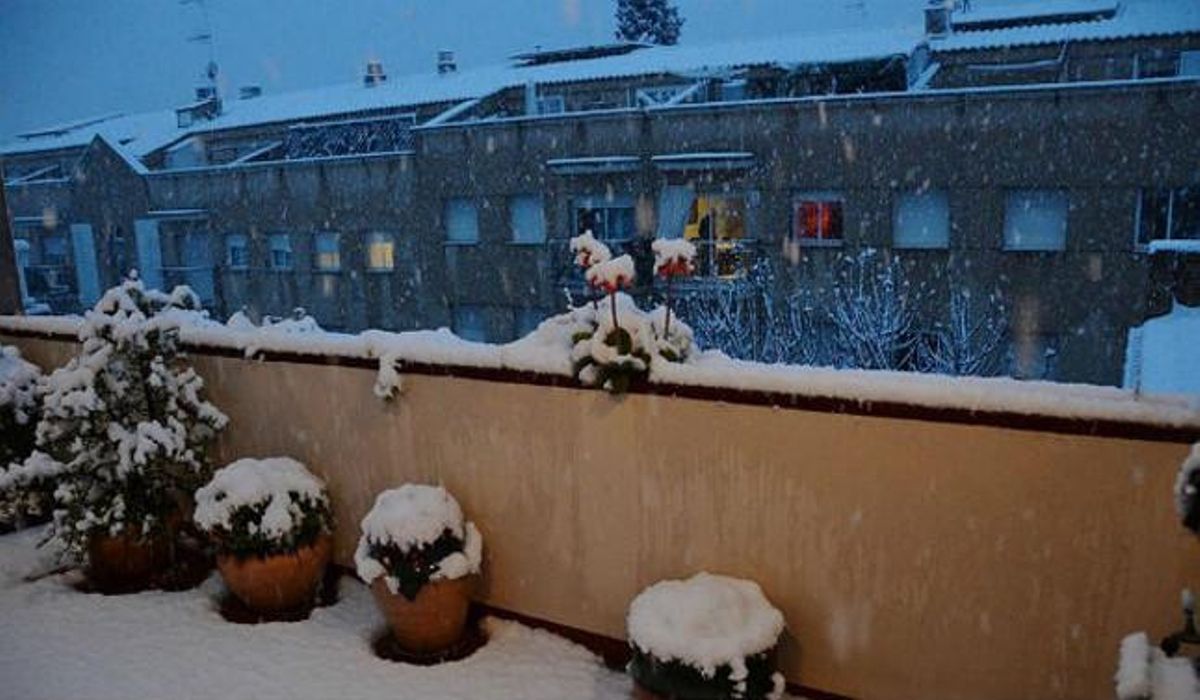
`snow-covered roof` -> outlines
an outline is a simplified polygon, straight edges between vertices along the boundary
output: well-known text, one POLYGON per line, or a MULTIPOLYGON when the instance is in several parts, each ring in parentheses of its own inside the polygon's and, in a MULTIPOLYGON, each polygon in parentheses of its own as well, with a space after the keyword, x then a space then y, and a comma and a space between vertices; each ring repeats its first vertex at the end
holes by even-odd
POLYGON ((85 121, 76 128, 41 130, 49 135, 17 140, 0 146, 0 154, 16 154, 87 145, 97 134, 141 157, 187 135, 270 123, 314 119, 361 112, 467 100, 528 83, 547 84, 662 74, 709 75, 740 67, 771 64, 790 65, 849 62, 909 54, 923 38, 920 26, 876 31, 790 35, 760 40, 707 45, 644 48, 624 55, 530 66, 498 65, 440 75, 432 72, 388 77, 387 82, 371 87, 351 83, 242 100, 225 100, 223 112, 214 119, 179 128, 174 109, 85 121))
POLYGON ((1054 22, 1084 21, 1114 15, 1121 5, 1117 0, 1044 0, 1034 3, 985 5, 957 11, 953 14, 952 23, 955 29, 983 25, 1008 24, 1044 24, 1054 22))
MULTIPOLYGON (((1063 11, 1042 13, 1043 4, 1033 3, 1017 6, 997 7, 992 10, 982 8, 960 16, 955 16, 956 30, 944 37, 932 39, 930 44, 933 51, 954 51, 1027 45, 1056 44, 1066 41, 1110 40, 1193 33, 1200 32, 1200 3, 1195 0, 1129 0, 1118 5, 1110 18, 1087 21, 1049 23, 974 31, 959 31, 963 17, 987 17, 989 13, 998 15, 1019 8, 1038 17, 1056 17, 1064 15, 1063 11)), ((1086 0, 1063 0, 1062 7, 1089 5, 1096 8, 1103 8, 1105 4, 1086 0)), ((1045 3, 1052 10, 1059 3, 1045 3)))

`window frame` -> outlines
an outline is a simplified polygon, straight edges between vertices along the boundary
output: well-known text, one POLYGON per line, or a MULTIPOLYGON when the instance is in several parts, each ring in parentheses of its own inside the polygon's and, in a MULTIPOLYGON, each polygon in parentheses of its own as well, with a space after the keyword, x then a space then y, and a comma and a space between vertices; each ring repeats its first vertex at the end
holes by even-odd
POLYGON ((289 272, 295 269, 294 249, 292 243, 292 237, 290 233, 283 232, 268 233, 267 240, 268 245, 267 250, 267 270, 275 272, 289 272), (287 256, 287 265, 281 266, 276 264, 276 252, 286 252, 287 256), (274 244, 278 241, 283 241, 286 245, 286 249, 278 247, 274 244))
POLYGON ((570 220, 572 235, 579 235, 583 233, 580 229, 580 211, 612 211, 629 210, 632 215, 632 228, 627 237, 613 237, 608 234, 611 229, 609 215, 605 213, 606 231, 600 232, 590 229, 597 239, 603 242, 620 245, 628 243, 637 237, 637 206, 633 195, 625 193, 611 195, 573 195, 570 200, 570 220))
POLYGON ((1134 250, 1138 252, 1146 252, 1154 241, 1189 240, 1200 240, 1200 235, 1195 238, 1179 237, 1175 235, 1177 199, 1181 194, 1193 189, 1197 190, 1195 196, 1200 200, 1200 187, 1181 186, 1183 187, 1144 187, 1138 188, 1133 231, 1134 250), (1146 196, 1151 193, 1160 195, 1165 193, 1167 202, 1166 211, 1166 216, 1163 228, 1166 236, 1142 240, 1143 224, 1146 219, 1146 196))
POLYGON ((806 191, 793 194, 791 202, 791 218, 788 235, 790 242, 802 247, 819 248, 838 248, 845 245, 846 233, 846 218, 847 200, 843 193, 835 191, 806 191), (808 203, 836 205, 841 209, 838 218, 840 230, 837 237, 803 237, 799 235, 797 230, 800 219, 800 207, 808 203))
POLYGON ((1001 245, 1004 252, 1021 253, 1061 253, 1067 250, 1070 238, 1070 222, 1071 200, 1069 188, 1009 188, 1004 190, 1004 208, 1001 245), (1053 194, 1061 197, 1063 201, 1061 233, 1061 245, 1054 247, 1037 247, 1029 245, 1014 245, 1015 237, 1010 236, 1010 230, 1011 220, 1010 211, 1013 206, 1014 197, 1036 195, 1043 196, 1047 194, 1053 194))
POLYGON ((225 234, 225 251, 224 262, 227 270, 238 271, 245 271, 250 269, 251 264, 250 238, 247 234, 239 232, 231 232, 225 234), (238 239, 242 240, 240 248, 244 254, 244 261, 240 263, 235 261, 233 253, 235 249, 233 242, 238 239))
POLYGON ((377 229, 368 231, 364 239, 364 262, 367 273, 390 273, 396 270, 396 262, 397 236, 395 232, 388 230, 377 229), (385 238, 388 245, 387 260, 387 265, 376 265, 373 258, 372 251, 375 244, 380 242, 380 238, 385 238))
POLYGON ((314 272, 324 274, 336 274, 342 272, 343 268, 341 256, 341 233, 337 231, 322 230, 313 232, 312 266, 314 272), (333 240, 334 245, 332 253, 335 257, 333 266, 326 266, 322 264, 322 256, 328 255, 330 251, 321 251, 321 242, 333 240))
POLYGON ((547 240, 547 219, 545 211, 545 201, 543 195, 539 193, 521 193, 509 197, 507 203, 508 209, 509 243, 518 246, 543 246, 547 240), (537 215, 539 230, 534 238, 525 238, 519 237, 518 221, 519 201, 534 205, 532 211, 537 215))
POLYGON ((901 250, 946 250, 950 248, 952 228, 951 223, 949 193, 946 189, 930 188, 922 191, 912 190, 898 190, 893 193, 892 218, 892 247, 901 250), (944 237, 938 244, 932 245, 912 241, 900 242, 900 214, 903 203, 906 198, 927 198, 935 197, 939 198, 943 206, 942 212, 944 216, 944 237))
POLYGON ((443 207, 443 227, 444 231, 443 244, 451 246, 468 246, 480 244, 479 207, 475 198, 467 197, 449 197, 444 200, 443 207), (455 203, 463 204, 467 207, 466 211, 469 211, 472 224, 472 238, 452 238, 451 215, 455 203))

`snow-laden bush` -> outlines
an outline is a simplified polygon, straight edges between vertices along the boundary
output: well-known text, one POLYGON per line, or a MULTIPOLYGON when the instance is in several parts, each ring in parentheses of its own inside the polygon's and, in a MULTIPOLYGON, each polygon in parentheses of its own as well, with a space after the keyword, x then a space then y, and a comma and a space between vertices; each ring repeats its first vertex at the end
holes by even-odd
POLYGON ((627 254, 613 259, 608 248, 593 237, 590 231, 571 239, 570 247, 590 286, 608 296, 607 303, 593 302, 590 309, 581 306, 568 312, 573 325, 571 357, 573 372, 580 381, 618 393, 627 391, 632 380, 647 375, 655 358, 681 362, 688 360, 693 343, 692 329, 678 320, 672 325, 670 287, 674 278, 689 275, 694 269, 695 248, 690 242, 679 240, 656 240, 652 245, 656 258, 656 272, 667 281, 667 305, 648 314, 640 310, 634 301, 621 291, 631 287, 635 277, 634 262, 627 254))
POLYGON ((389 590, 413 601, 423 586, 432 581, 457 579, 479 572, 482 558, 482 538, 474 524, 465 520, 460 505, 444 488, 424 485, 407 484, 379 494, 373 507, 361 523, 362 532, 355 555, 357 574, 368 584, 383 576, 389 590))
POLYGON ((784 679, 774 668, 772 654, 784 629, 782 613, 772 606, 755 582, 700 572, 690 579, 662 581, 646 589, 632 601, 628 615, 628 635, 634 658, 630 665, 631 675, 644 687, 663 696, 679 697, 779 698, 784 688, 784 679))
POLYGON ((321 536, 330 532, 333 520, 325 484, 296 460, 285 457, 262 459, 240 459, 217 471, 210 482, 195 492, 194 522, 215 540, 220 551, 237 558, 266 557, 293 552, 313 544, 321 536))
POLYGON ((52 501, 53 481, 43 478, 33 479, 25 478, 10 469, 10 465, 22 462, 32 454, 35 443, 35 428, 40 414, 41 372, 37 366, 22 359, 18 348, 10 346, 0 346, 0 526, 39 521, 50 513, 52 501))
POLYGON ((161 531, 168 516, 210 475, 207 447, 228 419, 201 395, 204 382, 188 364, 177 343, 180 319, 200 310, 196 295, 185 287, 177 287, 170 295, 145 289, 139 280, 131 279, 107 291, 85 318, 80 331, 81 353, 46 379, 41 418, 36 429, 36 452, 15 469, 14 479, 53 475, 58 479, 53 533, 74 555, 81 555, 92 535, 123 533, 148 537, 161 531))

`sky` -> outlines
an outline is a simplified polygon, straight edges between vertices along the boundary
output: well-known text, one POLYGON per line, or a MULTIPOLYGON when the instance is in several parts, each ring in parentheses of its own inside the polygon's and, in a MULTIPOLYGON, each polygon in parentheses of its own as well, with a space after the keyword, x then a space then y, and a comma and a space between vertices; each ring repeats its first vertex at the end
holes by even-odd
MULTIPOLYGON (((614 0, 0 0, 0 140, 27 130, 93 116, 168 108, 189 102, 208 60, 209 45, 187 40, 211 26, 212 46, 225 95, 234 95, 241 85, 259 84, 267 94, 358 80, 368 59, 379 59, 391 77, 434 69, 438 49, 454 50, 462 69, 501 62, 510 54, 531 49, 606 42, 612 40, 614 0)), ((923 0, 675 0, 686 20, 681 43, 698 44, 862 25, 874 27, 920 23, 923 0)))

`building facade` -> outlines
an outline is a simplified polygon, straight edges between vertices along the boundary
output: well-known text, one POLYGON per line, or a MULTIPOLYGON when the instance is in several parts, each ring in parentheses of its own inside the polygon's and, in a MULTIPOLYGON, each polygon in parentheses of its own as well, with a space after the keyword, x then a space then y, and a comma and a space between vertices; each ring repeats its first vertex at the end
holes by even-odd
POLYGON ((282 315, 302 306, 329 330, 450 328, 472 340, 506 341, 523 334, 585 292, 569 261, 567 239, 587 229, 636 259, 644 295, 655 295, 647 247, 653 237, 688 237, 700 248, 695 294, 738 284, 762 261, 770 262, 779 299, 802 289, 817 307, 835 291, 846 259, 871 249, 903 266, 920 325, 941 325, 953 290, 999 296, 1015 376, 1113 384, 1121 382, 1127 330, 1170 307, 1169 271, 1190 259, 1188 246, 1169 242, 1200 238, 1200 12, 1182 6, 1175 15, 1102 1, 1081 17, 1072 2, 1057 14, 1010 15, 936 10, 913 32, 861 33, 690 49, 621 45, 521 55, 509 66, 460 73, 441 55, 437 72, 390 81, 376 65, 359 85, 288 96, 226 101, 209 92, 179 110, 75 124, 27 135, 2 150, 8 200, 29 300, 54 312, 77 311, 134 266, 151 285, 190 284, 219 318, 245 308, 253 316, 282 315))

